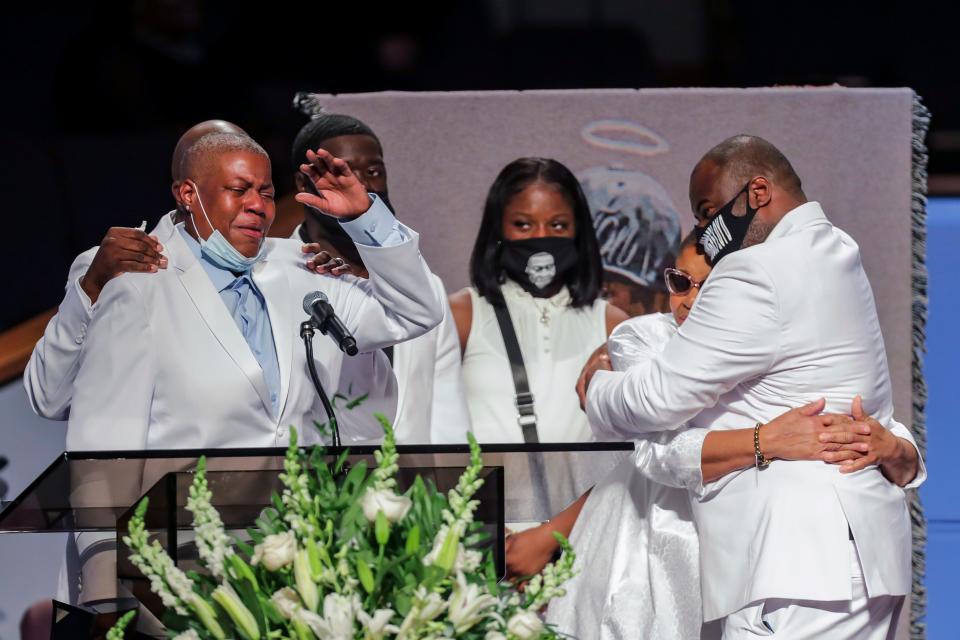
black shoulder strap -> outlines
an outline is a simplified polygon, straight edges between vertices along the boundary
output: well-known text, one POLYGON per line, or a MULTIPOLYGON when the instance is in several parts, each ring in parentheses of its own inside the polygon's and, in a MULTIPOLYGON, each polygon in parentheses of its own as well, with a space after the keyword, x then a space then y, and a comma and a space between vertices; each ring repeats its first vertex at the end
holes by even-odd
POLYGON ((508 309, 505 304, 492 304, 494 309, 511 367, 516 395, 515 400, 518 413, 518 422, 522 430, 525 443, 539 443, 538 439, 533 395, 530 391, 522 354, 508 309))

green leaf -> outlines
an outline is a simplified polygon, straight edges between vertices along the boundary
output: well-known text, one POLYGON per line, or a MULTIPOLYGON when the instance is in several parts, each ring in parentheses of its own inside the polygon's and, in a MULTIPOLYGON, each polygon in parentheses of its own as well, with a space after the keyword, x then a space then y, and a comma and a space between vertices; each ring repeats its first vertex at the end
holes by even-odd
POLYGON ((387 544, 390 534, 390 524, 382 510, 378 510, 375 522, 375 537, 378 544, 383 547, 387 544))
POLYGON ((463 541, 464 547, 471 548, 488 539, 491 538, 491 534, 484 532, 479 532, 466 537, 463 541))
POLYGON ((349 449, 345 449, 338 457, 334 465, 335 473, 339 473, 342 469, 345 462, 349 454, 349 449))
POLYGON ((412 598, 408 595, 404 593, 400 593, 395 596, 394 602, 396 607, 396 610, 400 617, 405 618, 409 612, 412 606, 412 598))
POLYGON ((405 551, 407 554, 414 555, 419 551, 420 545, 420 529, 419 525, 414 525, 409 531, 405 543, 405 551))
POLYGON ((361 584, 367 593, 372 593, 375 586, 375 580, 368 563, 362 558, 358 558, 356 565, 357 572, 357 576, 361 584))
POLYGON ((240 540, 235 540, 234 543, 236 545, 236 549, 242 554, 248 557, 252 556, 254 552, 254 546, 246 543, 240 540))
MULTIPOLYGON (((366 462, 361 460, 351 469, 344 481, 342 488, 342 492, 347 492, 352 493, 358 487, 362 485, 367 475, 367 467, 366 462)), ((346 455, 347 451, 343 453, 346 455)))

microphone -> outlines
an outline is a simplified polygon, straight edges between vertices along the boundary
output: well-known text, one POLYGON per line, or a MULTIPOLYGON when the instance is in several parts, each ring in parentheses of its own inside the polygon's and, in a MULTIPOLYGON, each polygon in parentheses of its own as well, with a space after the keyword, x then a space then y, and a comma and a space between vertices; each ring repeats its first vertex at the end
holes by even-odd
POLYGON ((340 350, 350 356, 356 355, 358 351, 355 339, 351 333, 337 316, 326 295, 318 290, 307 294, 303 300, 303 310, 312 318, 320 332, 331 337, 337 344, 340 350))

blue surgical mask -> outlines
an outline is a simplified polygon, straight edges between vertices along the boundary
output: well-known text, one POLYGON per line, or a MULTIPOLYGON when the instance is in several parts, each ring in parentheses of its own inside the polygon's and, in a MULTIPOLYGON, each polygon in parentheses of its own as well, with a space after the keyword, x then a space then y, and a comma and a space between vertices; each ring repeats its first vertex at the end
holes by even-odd
POLYGON ((198 230, 191 214, 191 220, 201 246, 201 253, 208 261, 221 268, 236 273, 248 272, 255 264, 264 258, 264 248, 262 243, 256 256, 248 257, 239 252, 211 223, 205 211, 196 183, 193 183, 194 188, 201 211, 208 224, 213 231, 208 238, 203 239, 198 230))

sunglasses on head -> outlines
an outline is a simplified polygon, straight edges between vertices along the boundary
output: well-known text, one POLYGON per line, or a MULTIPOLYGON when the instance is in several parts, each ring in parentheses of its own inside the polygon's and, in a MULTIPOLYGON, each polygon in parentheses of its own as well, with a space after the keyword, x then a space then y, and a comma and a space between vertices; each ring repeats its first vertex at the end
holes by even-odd
POLYGON ((671 294, 678 295, 686 295, 693 288, 697 288, 701 287, 705 280, 695 281, 690 275, 683 271, 675 268, 666 268, 664 271, 664 279, 667 287, 671 294))

